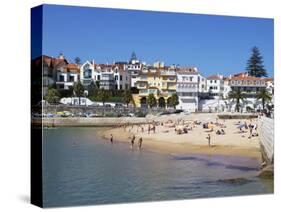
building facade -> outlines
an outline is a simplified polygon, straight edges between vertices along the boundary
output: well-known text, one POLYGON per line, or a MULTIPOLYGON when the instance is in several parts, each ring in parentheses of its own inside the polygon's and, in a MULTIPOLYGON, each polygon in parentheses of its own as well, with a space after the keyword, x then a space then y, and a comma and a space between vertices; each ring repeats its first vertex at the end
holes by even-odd
POLYGON ((130 89, 131 85, 131 79, 130 74, 125 68, 125 64, 95 64, 95 61, 91 62, 87 61, 82 65, 80 69, 80 73, 81 81, 84 86, 88 86, 93 82, 98 84, 100 89, 111 90, 121 90, 130 89))
POLYGON ((167 107, 168 99, 168 98, 172 96, 172 94, 176 93, 176 71, 173 69, 168 68, 170 67, 166 67, 159 69, 151 67, 150 67, 148 68, 143 68, 137 77, 137 82, 136 82, 139 93, 133 96, 134 101, 136 106, 139 107, 147 107, 148 105, 147 99, 149 95, 149 94, 153 94, 157 102, 157 106, 160 107, 167 107))
POLYGON ((196 67, 188 67, 184 68, 181 68, 177 70, 177 82, 176 91, 179 98, 179 104, 176 108, 186 110, 193 112, 194 112, 198 110, 199 99, 202 93, 204 93, 206 89, 206 81, 204 77, 199 73, 196 67))
POLYGON ((80 70, 78 66, 75 64, 71 63, 64 66, 62 66, 57 70, 56 75, 56 88, 59 90, 67 90, 71 88, 71 87, 73 88, 75 82, 79 81, 80 70))

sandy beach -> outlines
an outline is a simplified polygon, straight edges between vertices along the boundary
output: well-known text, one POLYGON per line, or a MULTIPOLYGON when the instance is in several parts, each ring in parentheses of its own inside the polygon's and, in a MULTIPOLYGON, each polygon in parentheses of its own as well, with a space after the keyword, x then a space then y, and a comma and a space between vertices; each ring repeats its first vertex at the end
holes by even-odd
MULTIPOLYGON (((245 123, 254 125, 258 123, 256 119, 232 119, 226 120, 218 119, 216 114, 198 114, 182 115, 178 114, 176 115, 169 115, 158 117, 150 118, 150 123, 138 125, 130 125, 112 128, 101 132, 100 135, 104 138, 109 140, 111 133, 115 142, 124 142, 131 146, 131 139, 134 134, 136 138, 135 141, 134 148, 138 150, 138 141, 141 136, 143 140, 141 149, 146 150, 171 154, 201 154, 239 156, 254 158, 261 160, 260 146, 258 136, 248 138, 250 134, 249 130, 244 127, 240 131, 239 127, 245 123), (217 130, 221 131, 222 128, 226 134, 216 134, 217 130), (207 139, 208 133, 210 136, 210 142, 211 146, 209 148, 207 139), (208 128, 203 128, 203 124, 207 125, 208 128), (153 130, 153 126, 155 126, 155 133, 153 130), (149 125, 151 129, 148 133, 149 125)), ((257 130, 252 130, 253 134, 257 133, 257 130)))

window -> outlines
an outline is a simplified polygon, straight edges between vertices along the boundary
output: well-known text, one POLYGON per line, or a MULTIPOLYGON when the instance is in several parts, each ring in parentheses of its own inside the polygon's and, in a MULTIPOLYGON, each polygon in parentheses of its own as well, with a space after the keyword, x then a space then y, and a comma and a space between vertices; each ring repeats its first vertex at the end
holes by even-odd
POLYGON ((122 90, 122 85, 120 85, 120 89, 122 90))
POLYGON ((97 78, 97 80, 100 80, 100 75, 98 75, 97 78))
POLYGON ((217 83, 217 80, 214 80, 214 83, 217 83))
POLYGON ((62 82, 64 82, 64 76, 62 75, 59 76, 59 81, 62 82))
POLYGON ((211 81, 210 79, 210 83, 213 83, 212 79, 211 81))
POLYGON ((192 82, 193 78, 194 77, 190 77, 190 81, 192 82))
POLYGON ((120 75, 120 81, 122 81, 122 75, 120 75))
POLYGON ((74 82, 74 76, 70 76, 69 79, 70 82, 74 82))

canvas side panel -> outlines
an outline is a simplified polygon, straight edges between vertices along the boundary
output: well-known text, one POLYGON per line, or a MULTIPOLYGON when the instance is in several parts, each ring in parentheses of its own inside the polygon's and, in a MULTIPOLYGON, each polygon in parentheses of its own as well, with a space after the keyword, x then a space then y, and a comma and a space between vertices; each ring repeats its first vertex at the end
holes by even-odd
POLYGON ((43 98, 42 89, 42 67, 43 63, 42 58, 42 36, 43 6, 38 6, 31 9, 31 117, 31 180, 31 203, 40 207, 43 207, 43 202, 42 179, 42 116, 39 114, 42 114, 42 106, 40 103, 43 98))

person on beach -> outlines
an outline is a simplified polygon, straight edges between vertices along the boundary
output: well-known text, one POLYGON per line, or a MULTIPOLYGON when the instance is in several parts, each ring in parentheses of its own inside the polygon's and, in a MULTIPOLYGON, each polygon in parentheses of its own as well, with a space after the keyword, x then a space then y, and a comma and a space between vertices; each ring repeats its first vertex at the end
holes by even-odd
POLYGON ((144 127, 142 125, 141 128, 142 134, 144 131, 144 127))
POLYGON ((133 149, 135 139, 135 135, 134 134, 131 140, 131 148, 133 149))
POLYGON ((141 138, 143 137, 140 137, 138 143, 139 150, 141 150, 142 146, 143 139, 141 138))
POLYGON ((112 145, 113 143, 113 136, 114 135, 110 134, 110 141, 112 145))
POLYGON ((252 134, 253 130, 253 126, 251 125, 249 125, 249 137, 247 138, 251 139, 253 132, 252 134))
POLYGON ((152 129, 154 134, 155 134, 156 128, 155 124, 154 123, 152 129))
POLYGON ((150 129, 151 131, 150 125, 149 123, 148 128, 148 134, 150 134, 150 129))
POLYGON ((207 137, 206 137, 208 141, 208 146, 211 147, 211 142, 210 144, 211 140, 211 137, 209 133, 207 137))

